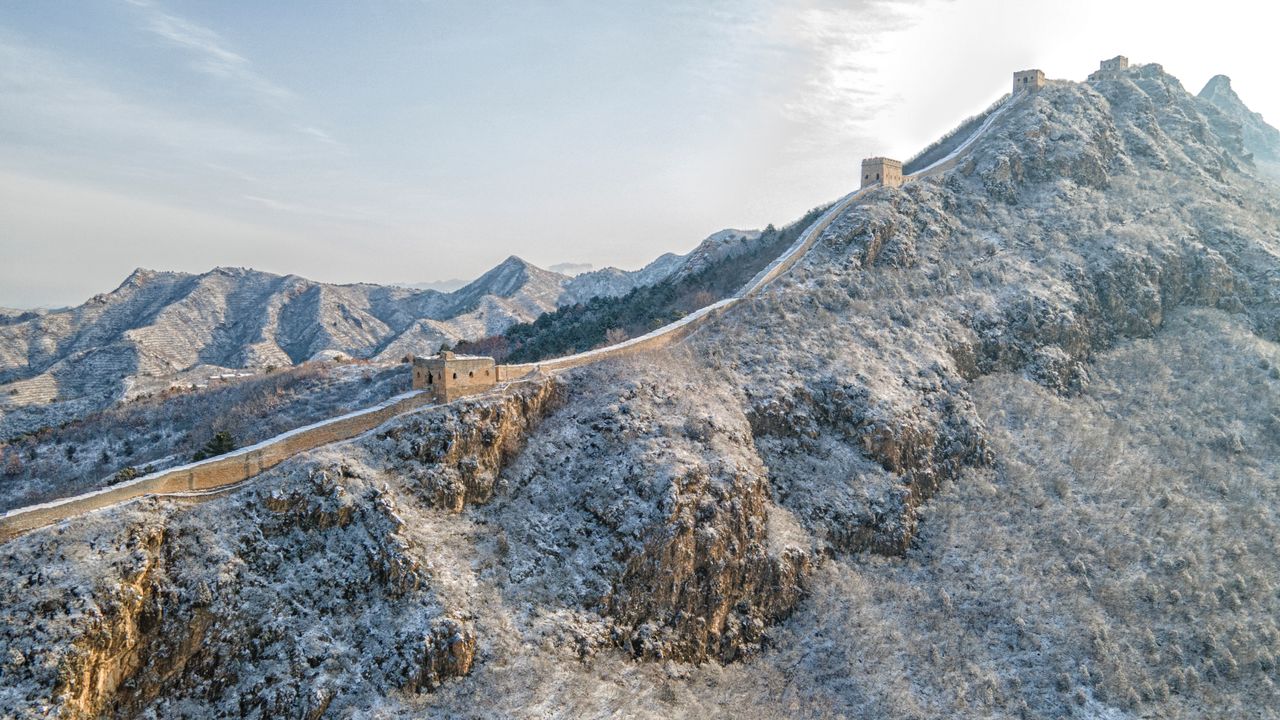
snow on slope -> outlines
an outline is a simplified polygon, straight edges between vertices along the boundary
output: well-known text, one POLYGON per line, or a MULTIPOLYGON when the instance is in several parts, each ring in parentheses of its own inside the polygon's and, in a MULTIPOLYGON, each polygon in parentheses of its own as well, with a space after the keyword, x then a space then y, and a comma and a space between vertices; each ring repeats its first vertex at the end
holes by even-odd
POLYGON ((299 457, 261 478, 258 486, 190 509, 159 503, 109 511, 8 543, 0 560, 0 714, 35 717, 62 709, 162 717, 190 714, 386 717, 821 717, 1006 718, 1273 717, 1278 706, 1280 469, 1280 196, 1258 176, 1236 125, 1153 65, 1102 82, 1056 83, 1012 105, 973 146, 967 161, 939 176, 873 191, 833 221, 789 274, 710 323, 681 348, 574 369, 567 393, 550 380, 406 418, 376 437, 299 457))

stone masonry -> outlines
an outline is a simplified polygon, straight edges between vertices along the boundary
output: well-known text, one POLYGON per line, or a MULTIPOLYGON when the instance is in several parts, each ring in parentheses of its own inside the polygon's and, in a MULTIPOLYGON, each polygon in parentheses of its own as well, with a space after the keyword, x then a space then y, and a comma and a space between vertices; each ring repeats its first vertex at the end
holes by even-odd
POLYGON ((457 355, 448 351, 443 351, 434 356, 414 358, 412 388, 427 391, 436 402, 446 403, 463 396, 483 392, 495 386, 498 381, 498 373, 494 359, 490 357, 457 355))
POLYGON ((1023 91, 1036 91, 1045 86, 1045 75, 1043 71, 1038 69, 1028 69, 1030 70, 1017 71, 1013 73, 1013 93, 1017 93, 1023 91))
POLYGON ((1128 69, 1129 65, 1129 59, 1121 54, 1115 57, 1107 60, 1100 61, 1100 69, 1089 75, 1087 80, 1092 81, 1118 78, 1122 72, 1128 69))
POLYGON ((884 157, 865 158, 861 163, 862 173, 861 187, 865 188, 877 184, 887 187, 898 187, 902 185, 903 181, 902 163, 900 161, 884 157))

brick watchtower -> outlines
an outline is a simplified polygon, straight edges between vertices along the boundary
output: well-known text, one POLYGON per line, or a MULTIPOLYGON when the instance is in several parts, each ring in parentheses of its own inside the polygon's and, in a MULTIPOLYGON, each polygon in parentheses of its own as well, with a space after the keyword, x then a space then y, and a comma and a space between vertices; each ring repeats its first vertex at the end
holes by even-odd
POLYGON ((443 351, 433 357, 415 357, 413 363, 412 388, 429 391, 437 402, 447 403, 461 396, 482 392, 494 386, 498 381, 496 364, 492 357, 472 356, 460 356, 448 351, 443 351))
POLYGON ((1013 93, 1017 93, 1021 91, 1026 91, 1033 92, 1045 86, 1045 76, 1044 72, 1038 69, 1031 69, 1027 70, 1013 72, 1013 93))
POLYGON ((1107 60, 1100 61, 1100 69, 1089 75, 1088 80, 1093 81, 1118 78, 1123 72, 1129 68, 1129 59, 1121 54, 1115 57, 1107 60))
POLYGON ((865 158, 861 163, 862 173, 861 187, 864 188, 878 184, 888 187, 898 187, 902 185, 903 181, 902 163, 898 160, 882 157, 865 158))

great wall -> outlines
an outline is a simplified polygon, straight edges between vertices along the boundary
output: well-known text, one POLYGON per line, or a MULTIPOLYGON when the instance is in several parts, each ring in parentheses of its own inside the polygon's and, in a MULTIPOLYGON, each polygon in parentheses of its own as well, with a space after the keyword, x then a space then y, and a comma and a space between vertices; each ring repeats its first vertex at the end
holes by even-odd
MULTIPOLYGON (((998 117, 1021 98, 1045 86, 1045 75, 1040 69, 1014 72, 1013 92, 991 111, 975 131, 944 157, 915 173, 902 175, 902 162, 881 157, 863 160, 860 188, 838 200, 805 230, 792 246, 732 295, 645 335, 600 348, 543 362, 497 366, 492 359, 441 354, 433 358, 417 358, 414 363, 414 390, 374 406, 299 428, 224 455, 157 472, 105 488, 53 501, 11 510, 0 516, 0 543, 24 533, 94 511, 148 497, 161 497, 200 502, 236 489, 255 476, 300 453, 334 443, 350 440, 373 430, 397 416, 507 384, 537 373, 558 372, 613 358, 657 350, 681 341, 705 324, 758 293, 797 264, 836 218, 873 190, 943 173, 955 167, 998 117), (493 374, 475 377, 472 373, 489 368, 493 374), (468 374, 459 377, 454 369, 468 374)), ((1102 62, 1102 69, 1089 80, 1113 77, 1128 66, 1128 59, 1122 56, 1102 62)))

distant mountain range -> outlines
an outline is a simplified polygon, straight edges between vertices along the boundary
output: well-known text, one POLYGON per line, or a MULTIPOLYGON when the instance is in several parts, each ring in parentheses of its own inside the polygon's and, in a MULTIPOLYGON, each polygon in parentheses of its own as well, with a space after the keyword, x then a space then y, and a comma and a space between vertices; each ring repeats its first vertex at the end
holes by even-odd
POLYGON ((434 353, 440 346, 500 333, 514 323, 531 321, 547 311, 600 296, 617 296, 657 282, 749 245, 759 232, 728 230, 713 234, 688 255, 665 254, 636 272, 605 268, 572 276, 541 269, 513 255, 472 282, 451 291, 365 284, 335 285, 241 268, 220 268, 201 274, 136 269, 119 287, 73 308, 40 311, 0 310, 0 430, 7 434, 105 406, 121 398, 202 380, 230 369, 260 369, 340 356, 389 362, 411 354, 434 353))
POLYGON ((572 277, 593 270, 594 266, 589 263, 564 262, 548 267, 549 270, 572 277))

